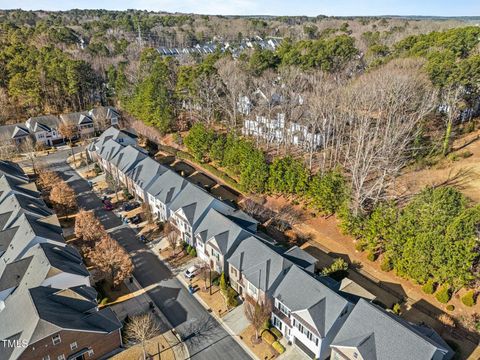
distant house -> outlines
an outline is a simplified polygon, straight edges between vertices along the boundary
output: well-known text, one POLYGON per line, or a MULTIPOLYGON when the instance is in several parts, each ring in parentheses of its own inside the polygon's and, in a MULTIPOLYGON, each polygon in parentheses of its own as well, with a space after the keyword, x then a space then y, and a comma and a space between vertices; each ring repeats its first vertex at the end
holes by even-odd
POLYGON ((32 138, 29 129, 22 122, 17 124, 7 125, 0 126, 0 139, 1 145, 5 146, 9 144, 16 146, 20 145, 28 138, 32 138))
POLYGON ((94 123, 93 119, 89 116, 88 112, 75 112, 73 113, 69 113, 60 115, 60 118, 63 123, 76 127, 79 137, 89 137, 93 136, 95 130, 94 127, 94 123))
POLYGON ((44 116, 32 117, 27 120, 25 124, 26 126, 34 137, 37 143, 42 143, 47 146, 51 146, 63 142, 63 137, 58 130, 59 126, 61 122, 57 116, 49 115, 44 116))
POLYGON ((423 360, 450 360, 454 354, 452 350, 438 334, 427 326, 411 324, 393 313, 388 312, 373 304, 361 299, 356 305, 340 330, 331 343, 331 360, 404 360, 408 359, 423 360))
POLYGON ((86 286, 79 286, 62 289, 51 287, 39 286, 28 289, 24 292, 13 294, 7 299, 5 307, 0 313, 0 339, 22 344, 18 346, 8 346, 7 341, 0 343, 0 359, 5 360, 23 359, 27 360, 50 359, 102 359, 109 358, 113 351, 122 346, 122 340, 120 330, 122 326, 110 308, 98 309, 96 300, 97 294, 93 288, 86 286))
POLYGON ((98 131, 102 131, 106 129, 111 126, 118 126, 121 116, 118 110, 113 107, 107 106, 101 106, 91 109, 88 113, 89 117, 93 119, 95 129, 98 131))

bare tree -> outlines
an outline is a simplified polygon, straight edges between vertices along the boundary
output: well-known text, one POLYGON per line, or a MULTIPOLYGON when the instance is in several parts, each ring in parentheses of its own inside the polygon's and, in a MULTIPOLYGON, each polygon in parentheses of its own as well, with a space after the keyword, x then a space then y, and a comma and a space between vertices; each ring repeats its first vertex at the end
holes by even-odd
POLYGON ((236 129, 239 115, 239 102, 241 97, 248 93, 247 77, 245 73, 238 65, 234 59, 230 57, 222 57, 216 64, 217 71, 224 86, 217 89, 218 97, 218 105, 229 118, 229 125, 231 129, 236 129))
MULTIPOLYGON (((205 261, 202 261, 198 266, 198 273, 200 277, 204 282, 204 289, 206 292, 207 286, 207 281, 211 275, 211 269, 209 263, 205 261)), ((210 285, 210 290, 211 288, 211 283, 210 285)))
POLYGON ((93 247, 87 256, 94 265, 101 271, 110 277, 112 288, 116 287, 132 274, 134 266, 130 257, 124 248, 107 234, 93 247))
POLYGON ((145 360, 147 357, 147 353, 146 346, 149 340, 158 335, 160 330, 159 324, 151 313, 146 313, 146 314, 134 316, 132 317, 125 327, 126 338, 134 342, 138 342, 141 344, 143 353, 143 359, 145 360))
POLYGON ((453 122, 460 117, 460 104, 462 97, 462 89, 458 87, 451 87, 443 89, 441 93, 441 101, 442 105, 441 110, 445 126, 445 132, 442 150, 442 155, 445 156, 450 152, 452 132, 453 122))
POLYGON ((74 166, 76 166, 75 163, 75 156, 74 151, 72 145, 72 139, 74 138, 78 131, 77 127, 73 124, 63 122, 59 124, 58 130, 60 134, 61 134, 63 138, 68 140, 70 148, 71 148, 71 152, 73 159, 74 166))
POLYGON ((54 185, 60 183, 62 180, 58 174, 57 172, 50 170, 46 168, 39 168, 38 171, 37 184, 44 192, 49 193, 54 185))
POLYGON ((413 60, 406 59, 392 62, 380 69, 366 74, 357 80, 347 91, 343 103, 342 116, 345 123, 345 135, 343 140, 342 153, 344 160, 344 166, 351 179, 352 187, 352 209, 355 214, 367 209, 385 196, 385 191, 408 161, 412 148, 412 143, 419 130, 419 123, 426 115, 432 111, 435 98, 435 93, 426 77, 420 70, 421 64, 413 60))
POLYGON ((259 331, 267 319, 271 317, 272 306, 271 302, 267 299, 266 301, 262 302, 254 299, 250 297, 247 297, 244 304, 244 308, 245 316, 255 329, 255 339, 258 340, 259 338, 259 331))
POLYGON ((178 233, 177 235, 176 231, 173 230, 169 232, 168 232, 166 236, 168 244, 172 250, 172 255, 175 256, 176 254, 176 250, 178 247, 178 233))
POLYGON ((22 141, 20 145, 20 150, 24 155, 31 163, 33 172, 36 174, 36 169, 35 165, 36 161, 36 153, 37 149, 35 141, 32 136, 28 136, 23 140, 22 141))

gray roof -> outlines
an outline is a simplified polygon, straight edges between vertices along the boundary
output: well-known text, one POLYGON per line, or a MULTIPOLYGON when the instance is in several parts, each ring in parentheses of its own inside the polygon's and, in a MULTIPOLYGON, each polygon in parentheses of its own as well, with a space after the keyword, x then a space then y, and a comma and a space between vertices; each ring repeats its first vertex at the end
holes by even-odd
POLYGON ((228 205, 213 197, 213 196, 197 186, 188 182, 186 185, 170 205, 171 212, 176 212, 181 209, 185 215, 186 219, 195 231, 195 228, 206 214, 207 211, 212 207, 216 209, 225 211, 232 208, 228 205))
POLYGON ((120 130, 112 126, 105 130, 97 139, 94 143, 97 149, 98 150, 106 141, 110 139, 114 140, 119 143, 127 145, 132 144, 136 144, 136 140, 137 138, 136 134, 132 133, 132 131, 126 130, 120 130))
POLYGON ((149 157, 146 157, 135 165, 126 175, 131 179, 139 186, 144 190, 159 176, 160 176, 167 171, 170 171, 166 167, 149 157))
POLYGON ((115 141, 111 139, 108 139, 98 148, 97 153, 101 158, 106 160, 110 162, 118 153, 120 151, 123 149, 123 145, 122 145, 115 141))
POLYGON ((312 327, 317 336, 325 337, 333 327, 338 318, 344 314, 349 302, 330 288, 303 270, 294 265, 290 267, 273 293, 273 296, 279 300, 290 309, 294 317, 299 318, 312 327))
POLYGON ((78 125, 83 122, 87 121, 88 122, 93 122, 92 119, 88 116, 88 112, 84 111, 86 112, 77 112, 62 114, 60 116, 61 121, 68 124, 74 125, 78 125))
POLYGON ((0 292, 14 287, 18 291, 41 285, 43 281, 58 274, 59 272, 77 275, 84 277, 88 277, 89 273, 84 264, 81 256, 76 249, 70 246, 59 246, 54 244, 44 243, 40 243, 28 250, 23 258, 7 264, 0 276, 0 292))
POLYGON ((28 177, 20 166, 16 163, 6 160, 0 160, 0 175, 8 175, 27 182, 30 181, 28 177))
POLYGON ((34 183, 29 183, 24 180, 6 175, 0 175, 0 202, 2 202, 4 198, 11 194, 20 194, 31 197, 36 198, 40 198, 40 192, 38 192, 34 183))
POLYGON ((53 211, 49 209, 41 198, 35 198, 18 193, 12 193, 4 197, 1 197, 0 208, 0 214, 10 213, 11 215, 6 223, 2 224, 0 221, 0 230, 7 226, 22 214, 27 213, 33 216, 38 217, 47 217, 53 215, 53 211))
POLYGON ((238 246, 228 260, 229 264, 233 266, 237 269, 242 272, 245 278, 256 287, 264 291, 269 292, 273 291, 278 285, 283 277, 291 266, 293 266, 292 262, 282 256, 279 252, 256 237, 250 236, 239 243, 238 246))
POLYGON ((26 125, 33 133, 45 131, 49 132, 53 129, 57 129, 61 121, 57 116, 51 115, 46 115, 42 116, 32 117, 26 121, 26 125))
POLYGON ((317 259, 305 251, 301 249, 297 246, 294 246, 289 249, 283 254, 288 259, 304 269, 305 269, 313 273, 315 269, 315 265, 318 261, 317 259))
POLYGON ((195 231, 195 235, 199 237, 203 243, 210 241, 214 242, 222 255, 225 256, 229 255, 236 247, 240 241, 252 235, 252 234, 245 230, 234 222, 226 217, 215 209, 210 209, 195 231))
POLYGON ((187 186, 188 182, 182 177, 173 171, 169 170, 164 173, 155 179, 149 184, 145 190, 150 194, 165 204, 171 203, 182 190, 187 186))
POLYGON ((13 139, 23 138, 31 134, 28 128, 22 123, 18 123, 16 124, 4 125, 0 126, 0 134, 1 134, 5 137, 13 139))
MULTIPOLYGON (((65 289, 58 289, 40 286, 28 290, 28 294, 20 293, 7 298, 5 309, 0 312, 0 339, 6 339, 18 336, 22 339, 26 339, 31 344, 64 330, 71 331, 85 331, 106 334, 116 331, 121 328, 121 324, 116 318, 111 309, 107 308, 96 312, 97 304, 95 300, 96 293, 94 289, 84 286, 65 289)), ((0 343, 0 359, 17 359, 25 349, 21 347, 6 347, 0 343)))
POLYGON ((89 115, 95 120, 100 119, 111 119, 114 117, 119 117, 120 115, 119 111, 115 108, 110 106, 99 106, 94 108, 89 111, 89 115))
POLYGON ((9 244, 2 255, 0 252, 0 257, 2 260, 0 263, 0 272, 2 272, 5 265, 22 257, 30 248, 39 243, 46 242, 58 243, 61 247, 64 243, 61 227, 50 224, 43 220, 34 217, 26 213, 24 213, 16 220, 11 224, 10 228, 19 228, 14 232, 6 230, 0 232, 0 249, 6 244, 9 244))
POLYGON ((356 305, 344 324, 332 342, 331 347, 355 347, 364 360, 403 360, 410 359, 414 360, 449 359, 453 356, 453 352, 448 346, 433 330, 413 325, 393 314, 388 312, 373 304, 361 299, 356 305))
POLYGON ((116 166, 119 171, 126 173, 131 169, 139 162, 148 156, 144 151, 137 148, 131 145, 128 145, 117 152, 117 153, 112 160, 112 164, 116 166))

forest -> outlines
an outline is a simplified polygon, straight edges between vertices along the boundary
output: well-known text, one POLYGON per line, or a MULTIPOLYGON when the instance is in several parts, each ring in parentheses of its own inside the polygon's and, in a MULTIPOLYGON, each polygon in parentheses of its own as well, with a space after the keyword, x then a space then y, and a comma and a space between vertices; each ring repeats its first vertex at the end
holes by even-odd
POLYGON ((440 289, 449 296, 462 287, 476 288, 479 284, 479 208, 453 186, 429 187, 406 198, 394 193, 396 180, 405 169, 450 156, 455 137, 476 130, 480 95, 480 28, 459 20, 425 20, 374 18, 281 17, 273 18, 224 17, 152 13, 137 11, 118 12, 73 10, 59 13, 11 11, 0 11, 0 122, 16 122, 27 116, 85 109, 95 104, 110 104, 119 107, 126 115, 154 128, 162 135, 173 133, 179 144, 184 144, 195 161, 219 168, 236 181, 245 193, 282 195, 320 215, 337 215, 343 231, 356 237, 358 251, 368 251, 369 260, 381 262, 382 270, 395 272, 418 283, 440 289), (308 142, 302 148, 259 136, 241 137, 244 120, 258 118, 274 119, 281 113, 289 124, 300 124, 320 138, 320 147, 308 142), (211 41, 238 43, 253 36, 282 38, 281 44, 274 50, 254 47, 234 56, 227 51, 201 56, 187 54, 177 57, 162 57, 154 48, 158 46, 190 46, 211 41), (253 107, 247 113, 239 105, 247 96, 253 107))

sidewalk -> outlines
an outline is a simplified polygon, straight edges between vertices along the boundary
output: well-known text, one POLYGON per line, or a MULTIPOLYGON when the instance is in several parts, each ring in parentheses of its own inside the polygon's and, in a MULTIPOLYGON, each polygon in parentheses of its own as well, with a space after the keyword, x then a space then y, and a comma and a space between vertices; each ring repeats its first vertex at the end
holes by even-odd
MULTIPOLYGON (((225 320, 220 317, 213 311, 209 312, 229 334, 243 349, 251 358, 256 360, 260 360, 250 349, 239 337, 239 333, 237 333, 239 329, 237 324, 238 316, 231 315, 233 316, 228 319, 230 320, 225 320), (237 330, 236 332, 231 328, 236 328, 237 330)), ((208 311, 209 307, 197 293, 192 294, 202 306, 208 311)), ((182 284, 187 290, 189 285, 180 272, 176 277, 182 284)), ((243 308, 243 304, 233 311, 244 309, 243 308)), ((235 314, 238 315, 238 313, 235 314)))

